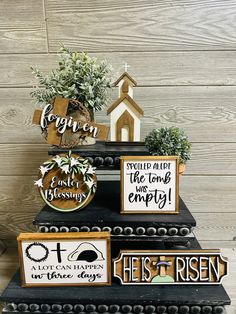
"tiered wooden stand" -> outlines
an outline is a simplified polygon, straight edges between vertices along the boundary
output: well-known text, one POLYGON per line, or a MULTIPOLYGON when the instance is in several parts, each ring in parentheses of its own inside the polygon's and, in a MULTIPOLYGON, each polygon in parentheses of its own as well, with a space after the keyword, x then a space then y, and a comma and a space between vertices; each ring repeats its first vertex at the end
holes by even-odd
MULTIPOLYGON (((180 313, 184 314, 190 313, 194 314, 203 313, 208 314, 213 313, 218 314, 223 313, 225 305, 230 305, 230 300, 222 285, 156 286, 121 286, 114 278, 112 286, 100 287, 51 287, 21 288, 18 271, 0 297, 6 304, 2 313, 66 313, 125 313, 171 314, 180 313)), ((120 215, 120 181, 99 181, 97 191, 91 203, 83 210, 64 214, 45 206, 35 218, 33 223, 40 232, 66 232, 97 231, 106 230, 111 232, 111 240, 112 258, 116 257, 121 249, 156 249, 160 250, 173 249, 199 249, 200 245, 191 230, 197 225, 195 220, 180 197, 180 213, 176 215, 120 215)), ((109 170, 119 169, 119 157, 126 155, 148 155, 147 151, 143 145, 116 145, 99 143, 90 147, 86 147, 72 151, 89 159, 98 169, 109 170)), ((56 149, 51 149, 48 154, 54 155, 65 151, 56 149)))

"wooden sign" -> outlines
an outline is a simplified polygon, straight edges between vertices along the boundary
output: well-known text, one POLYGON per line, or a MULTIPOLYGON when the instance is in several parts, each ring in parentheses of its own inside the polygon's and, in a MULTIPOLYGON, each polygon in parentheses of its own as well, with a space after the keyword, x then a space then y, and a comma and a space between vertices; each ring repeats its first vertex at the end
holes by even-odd
POLYGON ((89 164, 88 160, 76 155, 72 155, 70 150, 68 155, 64 154, 58 155, 43 163, 40 167, 39 179, 33 183, 39 187, 40 194, 45 202, 51 207, 59 211, 68 212, 83 208, 91 201, 96 191, 96 185, 97 187, 95 169, 89 164))
POLYGON ((140 132, 141 118, 144 114, 142 108, 137 104, 133 98, 133 87, 137 85, 134 79, 125 71, 116 81, 113 86, 118 86, 119 90, 119 96, 117 100, 115 100, 107 110, 107 114, 110 115, 110 137, 111 141, 120 142, 140 142, 140 132))
POLYGON ((139 213, 146 214, 160 213, 167 214, 175 214, 179 212, 179 171, 178 167, 179 163, 177 156, 126 156, 120 157, 121 161, 121 213, 126 214, 135 214, 139 213))
POLYGON ((63 134, 69 129, 73 134, 78 132, 81 137, 88 136, 102 140, 106 140, 108 136, 109 131, 109 127, 89 121, 83 121, 82 118, 78 120, 72 117, 74 116, 67 116, 69 104, 71 102, 81 104, 77 101, 59 97, 56 97, 54 103, 46 105, 43 110, 39 109, 35 110, 33 118, 33 123, 41 125, 41 129, 47 133, 47 141, 48 143, 56 146, 60 146, 63 134))
POLYGON ((20 262, 21 280, 22 287, 43 286, 73 286, 86 285, 90 286, 101 285, 111 285, 110 267, 111 263, 110 254, 110 237, 109 232, 88 232, 80 233, 74 232, 68 233, 47 234, 41 233, 22 233, 17 237, 20 262))
POLYGON ((220 284, 222 280, 228 273, 228 261, 222 257, 219 250, 179 250, 175 251, 121 251, 120 256, 114 260, 114 268, 113 275, 119 279, 122 285, 139 285, 184 284, 220 284))

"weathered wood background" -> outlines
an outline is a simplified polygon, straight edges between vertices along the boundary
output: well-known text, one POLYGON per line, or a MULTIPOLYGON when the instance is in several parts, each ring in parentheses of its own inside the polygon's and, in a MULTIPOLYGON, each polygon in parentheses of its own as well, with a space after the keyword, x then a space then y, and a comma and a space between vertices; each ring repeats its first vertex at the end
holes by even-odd
MULTIPOLYGON (((31 101, 29 94, 36 82, 31 73, 30 66, 35 65, 47 72, 57 64, 58 60, 56 55, 61 41, 72 49, 87 51, 100 59, 104 58, 112 63, 114 79, 123 71, 122 64, 127 61, 130 66, 129 72, 137 81, 139 86, 135 90, 135 99, 143 107, 145 114, 142 124, 142 138, 154 127, 175 125, 184 129, 189 135, 192 145, 192 159, 187 166, 187 171, 181 182, 181 194, 197 220, 196 234, 204 246, 213 247, 220 246, 235 247, 236 225, 236 34, 235 30, 236 2, 220 0, 180 0, 176 1, 162 0, 125 1, 67 0, 19 0, 15 1, 1 0, 0 5, 0 132, 0 154, 1 158, 0 171, 0 180, 1 184, 0 197, 1 203, 0 238, 13 240, 20 231, 31 229, 31 220, 43 204, 32 181, 36 176, 40 163, 46 159, 48 146, 41 136, 39 128, 31 123, 34 106, 31 101)), ((107 123, 108 119, 105 112, 97 114, 97 121, 107 123)), ((113 90, 112 99, 116 98, 118 90, 113 90)))
MULTIPOLYGON (((135 99, 145 111, 145 116, 142 122, 142 138, 154 127, 175 125, 184 129, 189 135, 192 145, 192 160, 188 163, 186 175, 181 179, 181 194, 197 220, 196 235, 204 247, 222 247, 235 248, 236 232, 236 0, 131 0, 127 1, 107 0, 0 0, 0 7, 0 185, 0 239, 14 240, 18 232, 32 230, 31 221, 43 204, 32 181, 36 176, 40 163, 46 160, 48 146, 41 137, 39 128, 31 123, 34 107, 31 101, 29 94, 36 82, 31 74, 30 65, 36 65, 47 72, 57 64, 56 53, 61 42, 73 49, 86 51, 101 59, 106 58, 114 68, 113 77, 117 78, 122 71, 122 64, 127 61, 130 66, 129 72, 137 81, 139 86, 134 91, 135 99)), ((96 116, 98 122, 109 122, 104 111, 96 116)), ((116 99, 117 91, 113 90, 112 99, 116 99)))

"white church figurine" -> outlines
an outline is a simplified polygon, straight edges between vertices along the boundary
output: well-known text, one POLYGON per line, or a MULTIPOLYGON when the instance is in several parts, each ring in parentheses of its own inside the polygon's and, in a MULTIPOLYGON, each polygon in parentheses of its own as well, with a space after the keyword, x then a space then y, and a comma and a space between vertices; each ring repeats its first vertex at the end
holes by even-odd
MULTIPOLYGON (((124 142, 127 141, 129 142, 140 141, 140 119, 144 113, 143 111, 137 104, 133 99, 133 87, 137 85, 134 79, 125 71, 116 81, 113 86, 118 86, 119 90, 119 98, 109 107, 107 111, 107 115, 110 115, 110 141, 120 141, 124 142)), ((127 70, 127 63, 125 67, 127 70)))

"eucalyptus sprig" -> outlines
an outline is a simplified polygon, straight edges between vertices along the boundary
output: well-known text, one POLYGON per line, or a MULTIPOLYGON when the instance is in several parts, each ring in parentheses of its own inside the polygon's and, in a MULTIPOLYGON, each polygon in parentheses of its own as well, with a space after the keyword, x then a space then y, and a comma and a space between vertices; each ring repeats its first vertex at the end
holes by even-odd
POLYGON ((109 94, 108 92, 111 87, 111 80, 109 76, 112 67, 104 60, 98 62, 96 58, 88 56, 85 52, 74 52, 64 46, 62 46, 58 54, 60 60, 58 67, 50 72, 47 76, 36 67, 31 67, 33 73, 39 84, 38 88, 37 88, 31 92, 31 96, 36 99, 36 103, 46 104, 51 102, 56 96, 62 96, 60 97, 75 99, 83 103, 89 110, 96 111, 101 110, 106 106, 109 99, 109 94))

